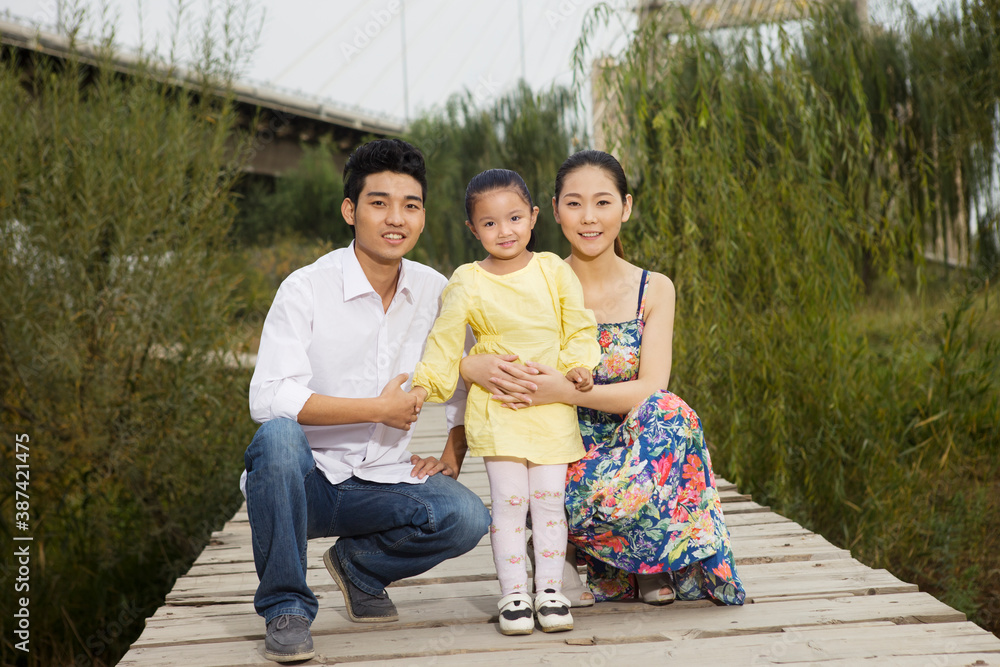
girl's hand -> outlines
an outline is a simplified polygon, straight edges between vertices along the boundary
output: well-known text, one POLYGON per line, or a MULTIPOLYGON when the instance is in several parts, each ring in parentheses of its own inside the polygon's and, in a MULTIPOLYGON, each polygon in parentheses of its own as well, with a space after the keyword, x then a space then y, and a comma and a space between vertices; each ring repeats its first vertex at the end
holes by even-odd
POLYGON ((515 355, 475 354, 463 358, 460 367, 460 372, 464 380, 470 384, 476 384, 491 394, 492 398, 514 409, 525 407, 534 403, 532 396, 537 388, 534 380, 539 371, 516 362, 519 358, 515 355))
POLYGON ((578 391, 589 391, 593 386, 593 378, 592 373, 589 369, 581 367, 576 367, 567 372, 566 378, 573 382, 578 391))
POLYGON ((419 386, 413 386, 409 392, 410 395, 416 398, 415 411, 418 415, 428 395, 428 391, 426 388, 419 386))
POLYGON ((532 405, 541 405, 555 403, 564 403, 576 406, 578 399, 576 385, 556 369, 546 365, 530 361, 525 365, 531 370, 535 371, 539 374, 533 377, 533 382, 537 388, 532 394, 532 405))

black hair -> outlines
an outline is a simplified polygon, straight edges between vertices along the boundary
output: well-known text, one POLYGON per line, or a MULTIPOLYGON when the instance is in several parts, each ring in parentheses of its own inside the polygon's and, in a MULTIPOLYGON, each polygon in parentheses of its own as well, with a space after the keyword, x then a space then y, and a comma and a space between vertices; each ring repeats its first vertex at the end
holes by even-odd
POLYGON ((393 138, 375 140, 364 144, 355 149, 348 159, 343 172, 344 197, 351 200, 356 208, 358 199, 364 187, 367 176, 382 172, 392 172, 411 176, 421 185, 422 198, 426 204, 427 189, 426 168, 423 155, 416 147, 402 140, 393 138))
MULTIPOLYGON (((466 189, 465 206, 468 220, 472 223, 472 210, 476 201, 484 194, 500 190, 514 190, 529 205, 529 210, 534 208, 534 204, 527 186, 523 179, 517 172, 507 169, 490 169, 480 173, 471 179, 466 189)), ((529 252, 534 250, 536 238, 533 228, 526 248, 529 252)))
MULTIPOLYGON (((601 151, 589 149, 577 152, 566 159, 558 169, 555 181, 555 199, 557 204, 562 191, 565 179, 571 173, 581 168, 589 166, 595 167, 605 172, 614 182, 623 203, 628 193, 628 185, 626 175, 619 161, 611 154, 601 151)), ((620 237, 616 237, 614 246, 615 252, 618 256, 624 258, 624 252, 620 237)))

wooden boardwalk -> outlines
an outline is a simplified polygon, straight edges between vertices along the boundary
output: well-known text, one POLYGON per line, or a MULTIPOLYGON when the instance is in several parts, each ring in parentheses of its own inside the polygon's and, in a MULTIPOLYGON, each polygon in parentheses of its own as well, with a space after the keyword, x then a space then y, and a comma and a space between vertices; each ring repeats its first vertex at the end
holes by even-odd
MULTIPOLYGON (((743 607, 720 607, 707 601, 677 602, 661 608, 634 602, 604 603, 574 611, 576 626, 572 632, 506 637, 498 633, 496 603, 499 595, 487 537, 466 556, 448 561, 421 576, 399 582, 389 589, 401 615, 398 623, 359 624, 348 621, 342 595, 324 568, 322 554, 334 540, 310 541, 308 583, 319 597, 320 610, 312 629, 317 656, 306 665, 350 662, 398 665, 608 665, 620 660, 683 664, 780 665, 822 664, 830 667, 865 664, 921 666, 1000 665, 1000 639, 966 620, 964 615, 884 570, 869 569, 829 542, 740 494, 732 484, 718 480, 740 574, 749 595, 743 607)), ((216 534, 186 576, 180 579, 119 665, 207 667, 274 664, 263 657, 264 622, 253 610, 252 599, 257 584, 250 544, 250 533, 245 506, 216 534)), ((438 453, 444 441, 444 420, 441 408, 427 408, 421 418, 410 450, 426 455, 438 453)), ((488 486, 482 459, 468 459, 459 480, 488 500, 488 486)))

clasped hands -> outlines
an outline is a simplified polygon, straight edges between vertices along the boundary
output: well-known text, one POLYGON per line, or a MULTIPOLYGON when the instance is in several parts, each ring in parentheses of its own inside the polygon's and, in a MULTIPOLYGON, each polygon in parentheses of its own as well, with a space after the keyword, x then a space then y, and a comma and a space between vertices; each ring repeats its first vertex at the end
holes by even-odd
POLYGON ((514 410, 530 406, 554 403, 576 404, 577 400, 574 396, 578 391, 585 392, 593 388, 593 377, 590 370, 582 367, 574 368, 564 375, 554 368, 532 361, 521 363, 516 355, 477 354, 465 357, 461 363, 461 374, 468 384, 476 384, 491 394, 491 398, 514 410))
MULTIPOLYGON (((423 388, 417 387, 408 392, 401 389, 409 376, 405 373, 397 376, 388 383, 380 394, 379 399, 383 406, 381 423, 391 427, 409 431, 411 426, 417 419, 427 393, 423 388)), ((453 478, 457 476, 455 468, 433 456, 423 457, 413 454, 409 463, 414 466, 410 476, 421 478, 440 472, 453 478)))
MULTIPOLYGON (((467 356, 462 363, 463 377, 468 381, 479 385, 491 393, 491 397, 510 409, 560 402, 573 404, 572 396, 565 390, 585 392, 593 388, 593 376, 589 369, 581 367, 572 368, 563 377, 553 368, 533 362, 520 364, 516 355, 484 355, 467 356)), ((408 392, 401 387, 409 379, 406 373, 394 377, 385 387, 378 398, 383 406, 381 424, 408 431, 417 420, 428 393, 424 387, 415 386, 408 392)), ((413 474, 418 477, 439 472, 451 476, 456 475, 451 467, 433 457, 422 458, 415 455, 410 459, 414 467, 413 474)))
MULTIPOLYGON (((531 362, 520 364, 516 355, 502 355, 483 354, 466 357, 462 363, 462 376, 468 383, 478 385, 491 393, 491 398, 514 410, 525 407, 561 402, 575 404, 571 396, 566 395, 564 382, 555 369, 545 365, 531 362)), ((590 391, 594 385, 592 371, 584 367, 574 367, 564 374, 572 389, 582 392, 590 391)), ((408 393, 417 400, 415 408, 417 414, 428 394, 426 388, 415 386, 408 393)))
POLYGON ((577 367, 569 370, 566 374, 567 379, 574 383, 576 390, 586 392, 593 388, 593 376, 591 370, 583 367, 577 367))

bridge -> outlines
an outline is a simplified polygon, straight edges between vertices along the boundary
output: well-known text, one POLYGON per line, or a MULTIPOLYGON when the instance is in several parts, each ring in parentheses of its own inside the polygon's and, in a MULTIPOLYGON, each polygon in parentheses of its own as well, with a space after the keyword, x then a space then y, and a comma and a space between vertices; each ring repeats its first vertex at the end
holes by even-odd
MULTIPOLYGON (((319 614, 312 627, 317 656, 306 665, 348 662, 386 666, 421 665, 463 666, 508 664, 607 665, 619 661, 640 664, 804 665, 821 663, 830 667, 866 664, 910 666, 1000 665, 1000 639, 967 620, 964 615, 884 570, 869 568, 851 557, 850 553, 740 493, 732 484, 717 478, 738 568, 748 596, 744 607, 722 607, 705 600, 655 607, 636 602, 606 602, 574 611, 575 629, 570 632, 509 637, 499 633, 496 602, 500 594, 487 537, 467 555, 445 562, 420 576, 394 583, 388 591, 399 609, 399 622, 362 625, 349 621, 341 593, 324 568, 322 555, 335 539, 312 540, 309 544, 307 581, 319 599, 319 614)), ((123 667, 227 667, 275 664, 264 658, 264 622, 254 611, 252 601, 257 584, 245 505, 212 539, 186 575, 180 578, 119 665, 123 667)), ((447 432, 442 407, 426 406, 417 425, 410 450, 421 455, 439 454, 447 432)), ((482 459, 469 458, 458 480, 489 502, 488 484, 482 459)))
MULTIPOLYGON (((265 85, 236 81, 230 86, 217 85, 215 92, 220 95, 231 95, 236 105, 242 128, 255 131, 257 149, 246 168, 247 172, 268 176, 277 176, 297 165, 302 155, 302 143, 317 143, 323 137, 329 138, 340 153, 340 168, 351 150, 362 142, 366 136, 393 136, 403 133, 404 125, 401 120, 359 109, 346 107, 315 98, 265 85)), ((28 70, 32 65, 32 54, 61 60, 75 59, 90 65, 100 62, 101 54, 96 47, 83 43, 72 43, 68 36, 0 18, 0 44, 10 49, 20 66, 28 70)), ((167 67, 152 62, 152 71, 168 77, 179 86, 193 88, 201 86, 194 73, 167 67)), ((132 75, 142 67, 139 56, 120 50, 113 57, 112 66, 122 74, 132 75)))

